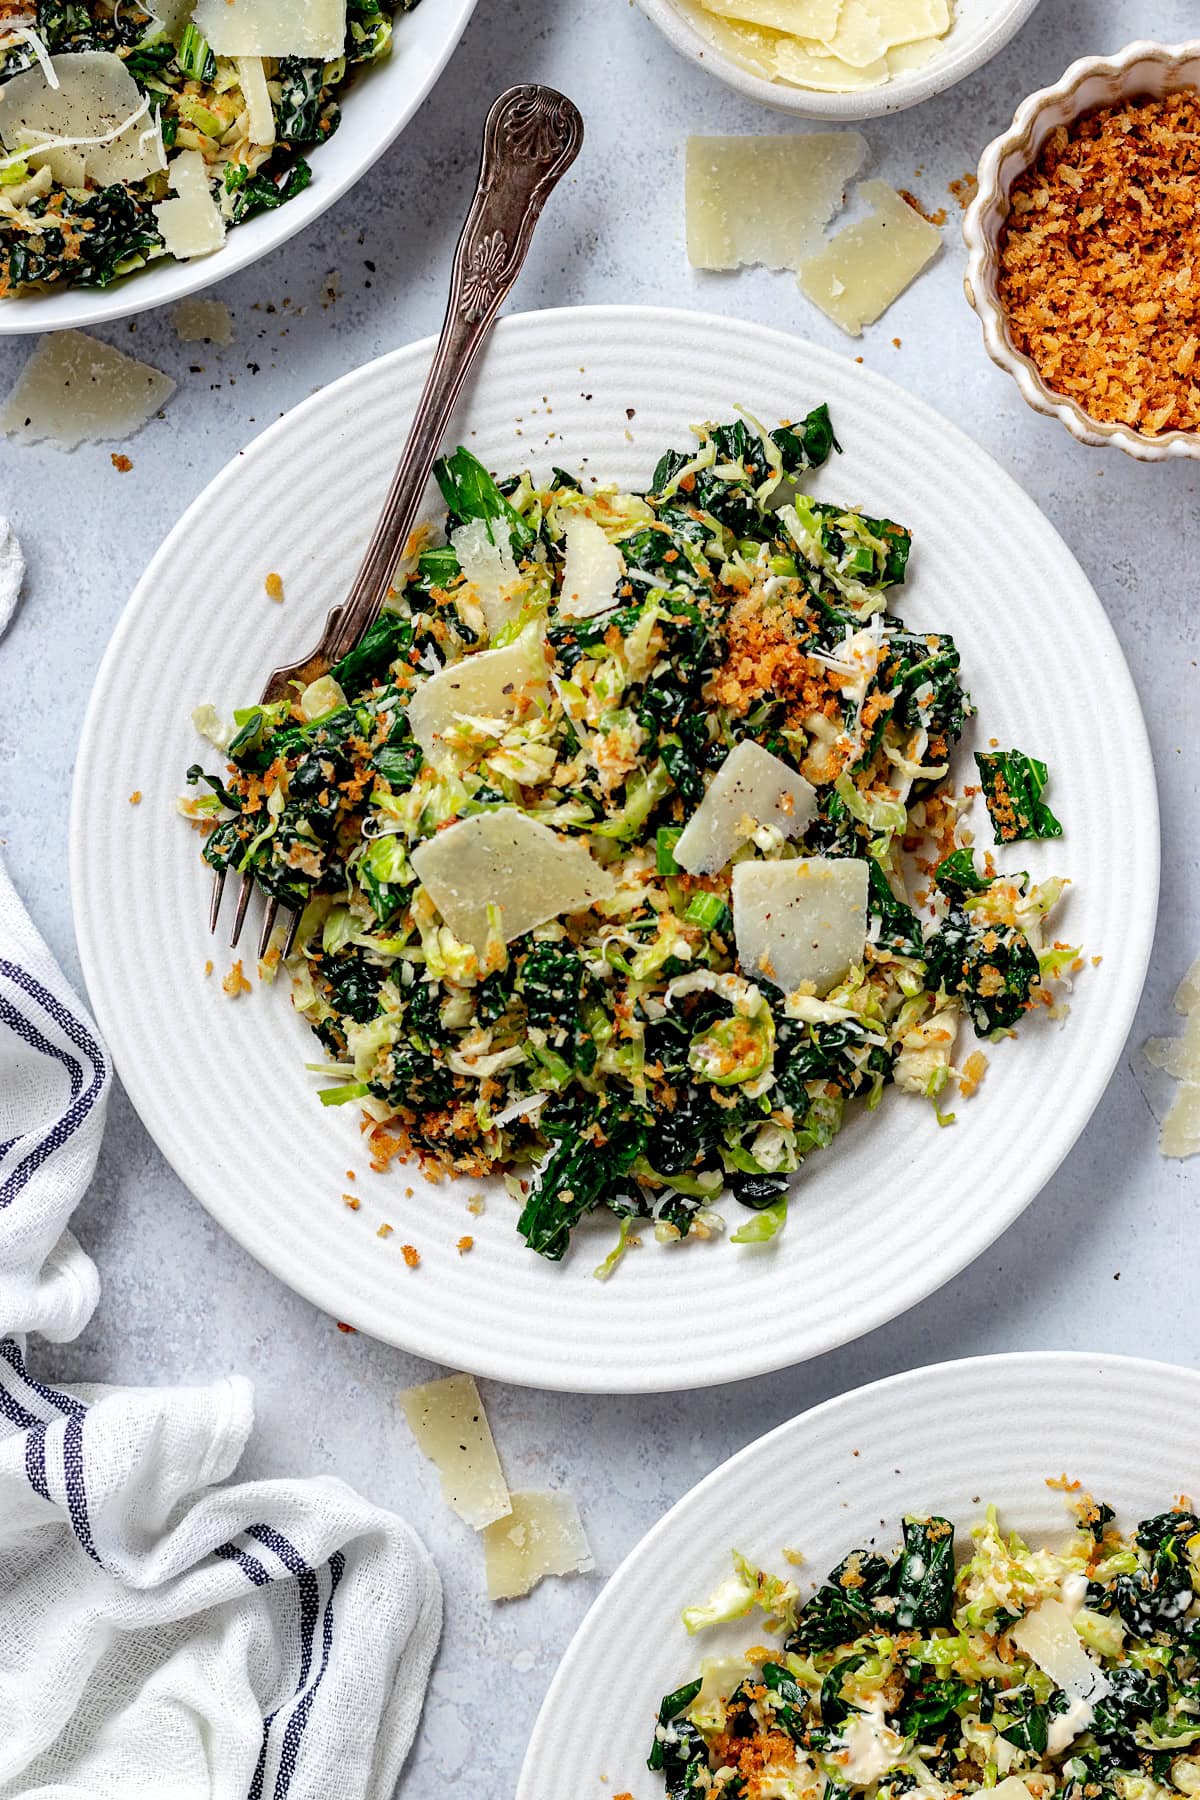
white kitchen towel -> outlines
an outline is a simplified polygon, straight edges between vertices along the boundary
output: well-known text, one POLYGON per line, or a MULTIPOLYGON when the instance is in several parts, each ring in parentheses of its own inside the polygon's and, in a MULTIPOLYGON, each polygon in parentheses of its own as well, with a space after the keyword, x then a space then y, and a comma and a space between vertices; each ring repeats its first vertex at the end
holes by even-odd
POLYGON ((141 1800, 389 1800, 417 1723, 441 1624, 441 1585, 424 1547, 404 1522, 330 1477, 227 1485, 252 1427, 252 1389, 237 1375, 200 1389, 60 1388, 28 1366, 26 1333, 64 1341, 81 1331, 97 1302, 97 1273, 66 1225, 96 1165, 109 1083, 107 1052, 0 868, 0 1800, 141 1800))

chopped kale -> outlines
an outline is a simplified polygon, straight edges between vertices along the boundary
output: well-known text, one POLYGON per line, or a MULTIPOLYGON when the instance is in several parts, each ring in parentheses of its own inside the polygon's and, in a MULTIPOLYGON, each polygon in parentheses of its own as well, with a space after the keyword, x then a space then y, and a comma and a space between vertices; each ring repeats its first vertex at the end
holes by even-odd
POLYGON ((1041 797, 1049 779, 1047 765, 1013 748, 1009 751, 975 754, 987 807, 998 841, 1008 843, 1023 839, 1060 838, 1064 828, 1041 797))

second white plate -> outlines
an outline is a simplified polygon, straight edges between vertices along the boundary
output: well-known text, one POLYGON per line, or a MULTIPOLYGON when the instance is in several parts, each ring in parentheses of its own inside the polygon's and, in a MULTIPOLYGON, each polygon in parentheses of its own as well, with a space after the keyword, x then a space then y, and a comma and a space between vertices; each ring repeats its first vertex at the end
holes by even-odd
POLYGON ((498 471, 558 464, 628 486, 645 486, 662 449, 687 442, 692 421, 728 418, 739 403, 765 421, 798 415, 827 399, 845 453, 813 478, 814 492, 896 518, 915 529, 914 572, 897 605, 911 625, 954 632, 982 732, 1047 760, 1064 840, 1022 846, 1000 865, 1072 877, 1061 933, 1091 957, 1065 1025, 1034 1019, 993 1052, 983 1090, 941 1131, 927 1105, 890 1093, 802 1171, 788 1227, 774 1246, 735 1248, 724 1242, 639 1250, 606 1285, 591 1278, 616 1229, 585 1228, 565 1265, 545 1264, 515 1234, 515 1204, 494 1183, 482 1218, 466 1210, 478 1182, 429 1184, 412 1168, 374 1176, 350 1109, 325 1111, 304 1065, 320 1053, 280 986, 231 1000, 220 989, 231 955, 207 935, 209 878, 175 803, 188 763, 221 761, 192 731, 190 709, 207 700, 224 713, 254 700, 269 669, 309 647, 331 602, 346 591, 389 480, 432 350, 421 343, 361 369, 304 403, 257 439, 196 501, 164 543, 131 599, 98 675, 78 757, 71 820, 71 876, 76 929, 91 1000, 134 1105, 175 1169, 215 1217, 266 1266, 337 1318, 437 1361, 509 1381, 576 1390, 648 1392, 732 1380, 805 1359, 873 1328, 935 1290, 990 1243, 1040 1190, 1085 1125, 1119 1057, 1142 985, 1155 917, 1159 849, 1154 777, 1137 700, 1112 629, 1080 569, 1035 505, 985 454, 932 410, 863 368, 777 331, 712 316, 637 308, 590 308, 504 320, 449 433, 498 471), (262 587, 268 571, 282 574, 287 600, 273 606, 262 587), (406 1242, 422 1254, 415 1270, 399 1254, 406 1242))
POLYGON ((1121 1357, 1043 1353, 967 1359, 906 1373, 825 1402, 753 1443, 703 1480, 653 1528, 616 1571, 570 1644, 540 1712, 518 1786, 517 1800, 609 1800, 625 1791, 643 1800, 664 1800, 662 1780, 645 1767, 659 1699, 694 1677, 702 1657, 742 1653, 755 1639, 755 1618, 688 1638, 680 1619, 682 1607, 702 1601, 729 1572, 732 1547, 768 1569, 790 1574, 780 1556, 784 1544, 804 1552, 800 1581, 819 1582, 851 1548, 898 1543, 903 1513, 944 1515, 955 1523, 962 1544, 989 1502, 998 1506, 1002 1524, 1034 1543, 1058 1544, 1072 1529, 1063 1494, 1046 1485, 1064 1473, 1113 1507, 1124 1530, 1200 1489, 1200 1373, 1121 1357))

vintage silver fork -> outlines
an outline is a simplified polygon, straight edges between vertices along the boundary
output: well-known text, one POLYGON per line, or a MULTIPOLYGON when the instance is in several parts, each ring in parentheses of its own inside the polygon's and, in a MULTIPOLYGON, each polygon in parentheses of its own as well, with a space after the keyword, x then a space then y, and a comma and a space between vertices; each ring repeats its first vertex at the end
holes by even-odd
MULTIPOLYGON (((478 185, 454 257, 446 312, 437 347, 386 502, 346 600, 332 607, 317 647, 299 662, 276 669, 263 690, 262 704, 275 701, 325 675, 359 640, 378 615, 414 525, 446 427, 472 365, 503 302, 517 279, 546 199, 578 154, 585 133, 581 116, 571 100, 549 87, 530 83, 509 89, 496 100, 486 120, 478 185)), ((230 944, 238 945, 255 881, 249 869, 242 876, 230 944)), ((257 954, 265 956, 279 911, 279 900, 268 899, 257 954)), ((216 931, 228 868, 216 873, 210 909, 210 930, 216 931)), ((290 955, 301 915, 293 911, 283 952, 290 955)))

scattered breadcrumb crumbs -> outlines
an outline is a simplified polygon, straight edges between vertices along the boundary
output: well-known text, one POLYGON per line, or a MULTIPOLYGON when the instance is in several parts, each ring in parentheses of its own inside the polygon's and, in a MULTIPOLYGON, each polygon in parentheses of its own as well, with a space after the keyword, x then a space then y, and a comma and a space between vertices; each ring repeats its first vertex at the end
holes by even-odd
POLYGON ((469 1235, 464 1235, 457 1242, 456 1247, 459 1254, 462 1255, 470 1251, 474 1246, 474 1238, 469 1235))
POLYGON ((998 292, 1016 348, 1032 360, 1048 387, 1075 400, 1093 419, 1132 427, 1145 435, 1200 429, 1200 208, 1200 92, 1188 90, 1096 110, 1050 133, 1035 163, 1015 183, 999 254, 998 292))
POLYGON ((978 177, 974 172, 968 172, 948 184, 948 191, 964 211, 971 204, 978 190, 978 177))
POLYGON ((1095 955, 1091 957, 1092 967, 1099 967, 1103 961, 1103 955, 1095 955))
POLYGON ((393 1234, 394 1228, 391 1224, 385 1222, 378 1227, 376 1235, 385 1239, 389 1237, 393 1234))
POLYGON ((900 197, 921 217, 930 224, 936 227, 942 227, 946 222, 947 215, 945 207, 932 212, 925 208, 915 194, 905 189, 899 189, 900 197))
POLYGON ((345 1205, 351 1210, 358 1211, 361 1205, 361 1201, 358 1197, 348 1193, 343 1193, 342 1198, 345 1205))
POLYGON ((478 1217, 483 1215, 486 1205, 485 1197, 481 1192, 470 1195, 467 1201, 467 1210, 474 1216, 478 1217))
POLYGON ((967 1057, 959 1077, 959 1090, 963 1099, 968 1099, 976 1093, 984 1078, 988 1065, 986 1056, 980 1051, 976 1050, 967 1057))
POLYGON ((279 573, 272 571, 266 575, 264 586, 267 595, 272 601, 282 602, 284 595, 283 581, 279 573))
POLYGON ((212 960, 208 959, 205 963, 204 970, 204 974, 206 978, 211 976, 214 965, 212 960))
POLYGON ((892 342, 893 346, 898 349, 902 346, 902 340, 898 337, 893 337, 892 342))
POLYGON ((796 1567, 803 1566, 806 1560, 804 1553, 793 1548, 784 1547, 782 1553, 784 1560, 789 1564, 796 1567))
POLYGON ((112 466, 119 472, 123 473, 131 471, 133 467, 132 460, 126 455, 122 453, 112 453, 110 459, 112 466))
POLYGON ((355 1171, 351 1169, 347 1169, 345 1172, 345 1177, 351 1181, 356 1180, 356 1175, 355 1171))
POLYGON ((129 796, 129 804, 135 806, 141 803, 143 796, 141 789, 132 792, 129 796))
POLYGON ((1081 1481, 1069 1478, 1064 1471, 1060 1476, 1045 1478, 1045 1485, 1049 1488, 1066 1493, 1075 1493, 1081 1489, 1081 1481))
POLYGON ((242 960, 237 958, 233 963, 228 973, 223 979, 222 984, 223 991, 231 998, 236 998, 242 994, 252 992, 251 984, 244 974, 242 960))
POLYGON ((420 1254, 412 1244, 404 1244, 401 1248, 404 1261, 410 1269, 415 1269, 420 1263, 421 1259, 420 1254))
POLYGON ((346 1323, 340 1321, 336 1321, 336 1325, 339 1332, 349 1335, 356 1335, 356 1328, 346 1323))

